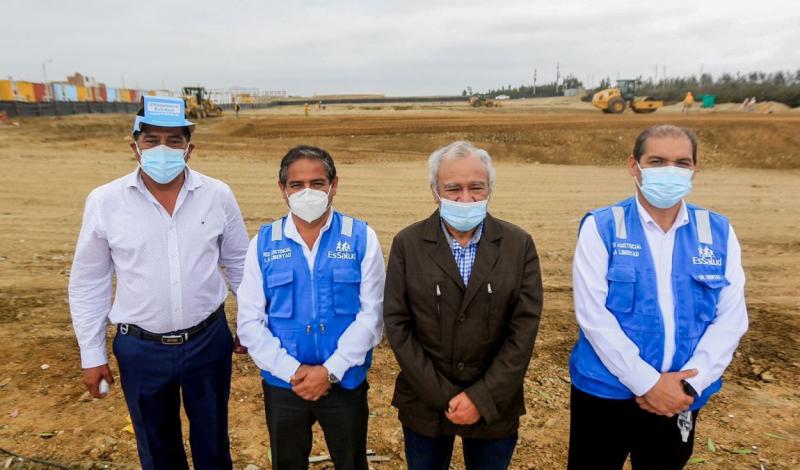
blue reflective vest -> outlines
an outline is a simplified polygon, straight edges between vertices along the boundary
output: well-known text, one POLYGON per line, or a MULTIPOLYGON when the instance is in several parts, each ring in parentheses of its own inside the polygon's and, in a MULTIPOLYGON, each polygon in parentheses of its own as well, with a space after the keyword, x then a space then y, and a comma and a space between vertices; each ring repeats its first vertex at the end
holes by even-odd
MULTIPOLYGON (((268 328, 290 355, 303 364, 321 365, 336 351, 339 338, 355 319, 360 307, 361 264, 366 250, 367 224, 334 211, 330 227, 322 234, 312 273, 304 256, 301 245, 285 237, 283 233, 286 217, 262 226, 259 231, 257 244, 264 291, 267 302, 266 311, 268 328)), ((371 362, 371 350, 362 365, 350 368, 340 380, 340 386, 353 390, 364 381, 371 362)), ((289 384, 262 370, 261 374, 268 384, 284 388, 292 388, 289 384)))
MULTIPOLYGON (((635 201, 633 197, 612 206, 592 211, 588 215, 594 216, 599 233, 609 254, 607 275, 608 289, 606 308, 615 316, 624 332, 639 348, 640 357, 660 372, 664 355, 665 332, 659 304, 655 269, 635 201)), ((675 310, 675 333, 676 349, 669 371, 679 371, 692 356, 707 327, 715 318, 720 291, 730 283, 725 277, 726 257, 729 223, 725 217, 692 205, 687 204, 689 223, 677 229, 673 255, 672 282, 675 310)), ((618 380, 604 365, 581 330, 570 359, 570 372, 573 385, 582 391, 602 398, 619 399, 633 398, 633 393, 618 380)), ((700 408, 723 386, 720 379, 707 387, 691 406, 692 411, 700 408)))

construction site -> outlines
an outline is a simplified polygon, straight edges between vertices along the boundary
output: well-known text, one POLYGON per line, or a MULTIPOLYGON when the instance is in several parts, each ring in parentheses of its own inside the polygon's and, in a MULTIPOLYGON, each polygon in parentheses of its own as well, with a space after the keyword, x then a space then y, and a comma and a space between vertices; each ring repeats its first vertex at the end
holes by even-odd
MULTIPOLYGON (((532 361, 525 379, 527 414, 523 416, 511 469, 560 469, 566 466, 569 423, 569 352, 577 336, 571 284, 571 265, 579 221, 587 210, 628 197, 635 191, 624 165, 638 133, 650 124, 669 123, 689 127, 698 134, 700 168, 689 201, 728 215, 742 245, 750 328, 724 376, 725 387, 700 414, 691 469, 800 469, 800 278, 793 273, 800 260, 800 206, 790 203, 800 187, 800 111, 768 101, 743 111, 737 103, 686 112, 679 103, 666 104, 654 112, 606 114, 576 96, 504 101, 501 107, 474 107, 468 102, 394 102, 312 105, 304 109, 303 103, 232 113, 198 121, 190 167, 230 184, 238 201, 250 236, 264 223, 287 213, 276 183, 280 158, 295 144, 309 144, 327 149, 336 161, 340 180, 335 209, 369 222, 379 236, 385 259, 396 232, 436 210, 428 187, 426 159, 434 149, 458 139, 468 140, 491 153, 498 171, 489 212, 532 233, 540 255, 545 290, 544 311, 532 361)), ((132 113, 16 118, 0 128, 0 200, 0 340, 4 357, 0 381, 0 449, 0 464, 8 468, 140 468, 122 391, 115 385, 106 399, 92 399, 81 382, 80 360, 67 300, 67 285, 85 199, 93 188, 131 172, 137 165, 129 148, 132 113)), ((229 428, 234 468, 271 468, 259 371, 247 354, 234 356, 229 428)), ((368 442, 374 469, 405 469, 402 428, 390 403, 398 366, 385 340, 377 347, 368 379, 370 412, 368 442)), ((321 431, 316 427, 312 453, 314 470, 332 467, 321 431)), ((228 321, 235 330, 236 298, 228 296, 228 321)), ((452 469, 464 468, 461 453, 456 449, 452 469)), ((119 372, 112 355, 111 370, 119 372)))

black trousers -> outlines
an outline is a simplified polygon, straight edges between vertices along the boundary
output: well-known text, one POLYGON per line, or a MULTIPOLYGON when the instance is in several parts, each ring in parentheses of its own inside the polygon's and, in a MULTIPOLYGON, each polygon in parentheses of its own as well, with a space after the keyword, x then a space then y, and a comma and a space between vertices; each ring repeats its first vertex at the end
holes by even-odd
POLYGON ((308 459, 312 445, 312 427, 315 422, 320 422, 330 454, 336 470, 367 470, 366 450, 367 424, 369 415, 367 399, 368 385, 366 381, 353 390, 344 389, 338 385, 333 385, 328 395, 321 398, 316 402, 304 400, 289 389, 271 386, 262 381, 267 427, 269 433, 273 468, 280 470, 304 470, 308 468, 308 459))
MULTIPOLYGON (((694 425, 686 443, 682 441, 680 431, 677 425, 677 416, 668 418, 642 410, 634 399, 618 400, 600 398, 580 391, 573 386, 571 392, 570 436, 568 470, 620 470, 630 454, 633 470, 677 470, 683 468, 693 453, 694 425)), ((692 415, 695 425, 698 412, 694 411, 692 415)))

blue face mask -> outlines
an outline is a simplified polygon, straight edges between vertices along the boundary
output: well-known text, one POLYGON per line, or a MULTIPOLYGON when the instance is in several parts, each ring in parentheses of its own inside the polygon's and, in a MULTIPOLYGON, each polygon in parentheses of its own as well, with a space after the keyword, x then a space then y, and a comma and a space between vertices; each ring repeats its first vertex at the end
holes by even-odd
POLYGON ((486 218, 487 210, 488 200, 466 203, 453 201, 441 198, 437 195, 440 201, 440 216, 454 229, 460 232, 468 232, 480 224, 486 218))
POLYGON ((173 149, 165 145, 159 145, 153 148, 141 151, 137 145, 140 155, 140 165, 143 171, 155 181, 160 184, 166 184, 174 180, 184 169, 186 165, 185 156, 187 149, 173 149))
POLYGON ((670 166, 643 169, 639 166, 640 171, 642 175, 642 184, 637 183, 644 197, 654 206, 661 209, 666 209, 674 206, 680 202, 692 189, 692 179, 693 171, 689 169, 670 166))

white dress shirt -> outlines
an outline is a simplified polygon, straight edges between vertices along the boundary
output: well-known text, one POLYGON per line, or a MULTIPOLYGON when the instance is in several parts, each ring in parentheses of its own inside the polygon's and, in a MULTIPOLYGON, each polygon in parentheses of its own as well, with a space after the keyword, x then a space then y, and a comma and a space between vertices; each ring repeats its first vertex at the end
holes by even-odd
MULTIPOLYGON (((385 280, 385 271, 380 243, 373 229, 367 225, 366 253, 361 263, 360 308, 353 322, 339 338, 336 351, 323 364, 330 373, 341 379, 349 368, 363 364, 369 351, 381 342, 383 327, 383 295, 385 280)), ((263 286, 263 276, 259 264, 257 242, 258 236, 254 236, 250 243, 246 258, 243 278, 237 294, 237 333, 242 345, 246 347, 257 366, 285 382, 289 382, 301 363, 290 355, 268 328, 267 303, 263 286)), ((290 212, 284 225, 284 236, 300 245, 310 270, 313 271, 322 234, 330 228, 333 209, 312 248, 308 247, 298 232, 290 212)))
POLYGON ((106 322, 134 324, 153 333, 166 333, 191 327, 199 323, 220 306, 227 296, 226 278, 234 292, 241 280, 248 237, 239 208, 231 190, 226 184, 187 168, 184 183, 171 216, 144 185, 138 170, 95 189, 88 196, 69 280, 69 299, 73 322, 81 353, 82 367, 87 368, 107 363, 106 340, 106 322), (112 306, 112 276, 116 274, 116 290, 112 306))
MULTIPOLYGON (((608 253, 598 231, 594 217, 588 216, 581 227, 573 264, 573 282, 575 309, 578 324, 604 365, 627 387, 637 396, 642 396, 654 386, 662 372, 669 370, 676 349, 674 299, 671 281, 673 253, 676 229, 690 223, 684 202, 672 227, 665 233, 640 203, 637 196, 636 203, 639 217, 653 261, 657 283, 658 302, 662 316, 665 333, 664 355, 660 370, 656 370, 640 357, 638 347, 624 333, 613 314, 605 308, 608 291, 607 271, 608 267, 608 253)), ((681 370, 698 369, 698 376, 687 380, 699 394, 720 377, 729 364, 741 337, 747 329, 748 321, 744 295, 745 278, 741 262, 741 249, 732 227, 730 227, 727 249, 727 260, 725 276, 731 284, 721 290, 716 318, 708 327, 690 359, 681 370)))

